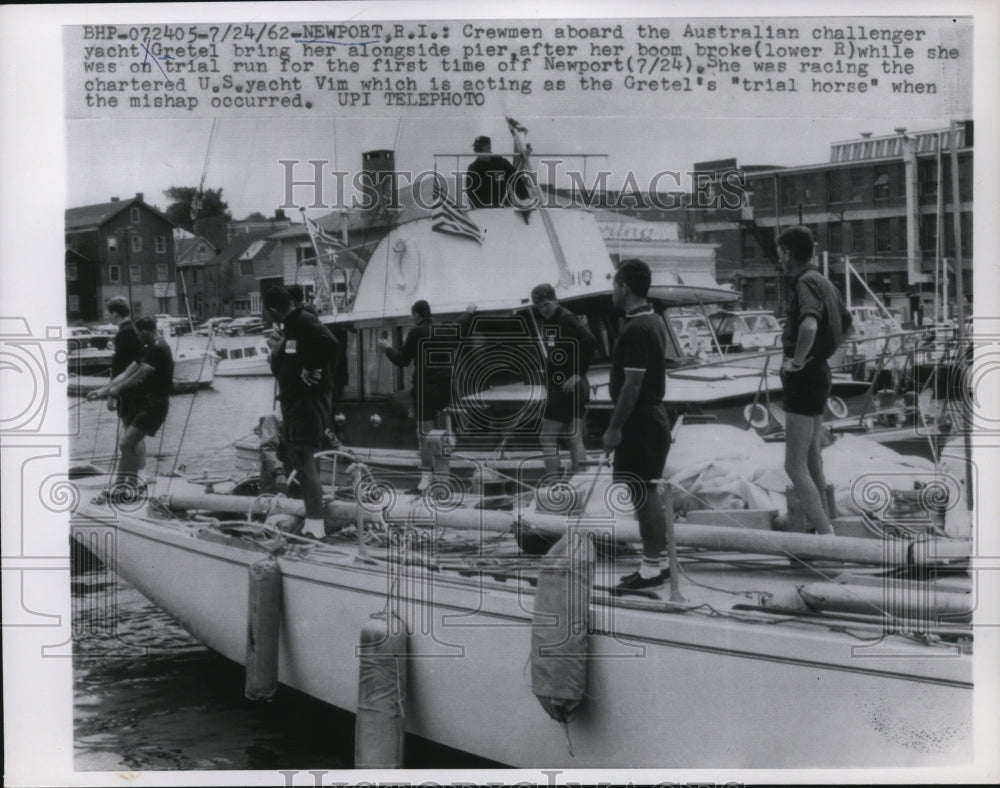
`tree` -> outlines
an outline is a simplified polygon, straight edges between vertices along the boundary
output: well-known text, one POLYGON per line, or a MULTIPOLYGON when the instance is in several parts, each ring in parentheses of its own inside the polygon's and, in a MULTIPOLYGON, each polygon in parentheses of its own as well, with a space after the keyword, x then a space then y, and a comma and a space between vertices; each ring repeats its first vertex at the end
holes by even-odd
POLYGON ((225 221, 230 221, 231 215, 228 204, 222 198, 223 189, 205 189, 200 192, 197 187, 172 187, 164 191, 165 196, 171 201, 164 214, 176 224, 192 232, 195 219, 201 220, 218 217, 225 221), (192 206, 193 202, 197 204, 197 211, 192 206), (196 194, 199 199, 195 200, 196 194))

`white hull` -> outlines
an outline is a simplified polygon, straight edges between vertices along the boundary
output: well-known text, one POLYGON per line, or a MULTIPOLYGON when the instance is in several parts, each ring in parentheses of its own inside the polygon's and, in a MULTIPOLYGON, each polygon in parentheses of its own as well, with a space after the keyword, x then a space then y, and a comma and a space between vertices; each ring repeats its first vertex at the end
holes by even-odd
POLYGON ((216 369, 219 359, 214 353, 205 353, 194 356, 184 355, 174 358, 174 391, 184 391, 211 387, 214 379, 216 369))
POLYGON ((214 374, 219 377, 262 376, 271 376, 272 373, 267 358, 254 357, 256 358, 232 359, 225 359, 220 362, 214 374))
MULTIPOLYGON (((852 768, 955 766, 971 762, 971 657, 868 629, 861 640, 822 626, 770 621, 770 625, 714 616, 643 599, 633 603, 597 593, 591 611, 587 698, 568 727, 575 758, 568 753, 566 732, 546 715, 532 693, 529 660, 533 586, 515 576, 505 581, 389 562, 370 566, 356 561, 356 547, 341 545, 277 559, 283 578, 279 681, 349 712, 357 709, 359 633, 371 614, 384 610, 390 588, 396 591, 392 607, 409 628, 409 693, 404 706, 409 732, 503 763, 523 767, 852 768)), ((197 530, 197 524, 150 520, 122 513, 110 527, 105 508, 85 504, 73 520, 74 536, 111 563, 116 572, 171 615, 204 645, 236 662, 244 662, 249 565, 268 556, 243 540, 197 530)), ((742 570, 691 569, 700 582, 767 589, 767 579, 742 570)), ((725 612, 744 598, 715 594, 682 581, 687 600, 725 612)), ((792 589, 788 573, 770 581, 792 589)))

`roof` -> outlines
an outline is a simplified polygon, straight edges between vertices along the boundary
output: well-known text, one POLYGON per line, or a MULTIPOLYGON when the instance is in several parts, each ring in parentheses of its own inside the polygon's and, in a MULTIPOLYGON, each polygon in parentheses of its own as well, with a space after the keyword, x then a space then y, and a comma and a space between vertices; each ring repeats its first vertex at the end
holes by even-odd
POLYGON ((152 212, 174 227, 174 223, 165 214, 136 197, 132 198, 91 205, 69 208, 65 209, 65 231, 80 231, 90 229, 96 229, 127 208, 138 205, 152 212))
POLYGON ((272 235, 269 231, 241 234, 236 237, 212 260, 212 264, 225 265, 237 259, 244 258, 246 253, 255 247, 245 258, 249 259, 264 254, 269 254, 276 244, 272 239, 272 235))
POLYGON ((197 260, 193 252, 200 244, 204 244, 210 251, 213 258, 217 253, 217 251, 211 242, 201 236, 189 236, 191 237, 175 238, 175 258, 178 265, 184 267, 206 262, 197 260))

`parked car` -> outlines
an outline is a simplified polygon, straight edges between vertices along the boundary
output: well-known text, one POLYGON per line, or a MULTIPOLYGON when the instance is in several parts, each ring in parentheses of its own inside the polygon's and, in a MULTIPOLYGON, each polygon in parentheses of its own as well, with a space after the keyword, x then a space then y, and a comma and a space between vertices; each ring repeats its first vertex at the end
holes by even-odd
POLYGON ((719 311, 709 317, 712 327, 721 346, 725 349, 736 351, 751 351, 774 348, 781 345, 782 328, 772 312, 760 310, 750 311, 719 311))
POLYGON ((232 322, 234 318, 228 317, 213 317, 206 320, 195 329, 196 334, 205 336, 220 333, 228 323, 232 322))
POLYGON ((262 319, 258 317, 240 317, 225 325, 221 330, 229 336, 242 336, 246 334, 257 334, 261 333, 265 330, 266 325, 262 319))
POLYGON ((176 336, 185 335, 191 333, 191 321, 185 317, 172 317, 169 322, 170 335, 176 336))

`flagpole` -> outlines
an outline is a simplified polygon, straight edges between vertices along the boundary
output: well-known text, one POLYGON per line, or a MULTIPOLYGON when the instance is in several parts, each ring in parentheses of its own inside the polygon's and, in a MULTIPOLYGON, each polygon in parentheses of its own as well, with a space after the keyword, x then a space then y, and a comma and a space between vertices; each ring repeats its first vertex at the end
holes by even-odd
MULTIPOLYGON (((538 202, 538 208, 559 269, 559 278, 556 287, 568 287, 573 281, 565 256, 553 224, 545 206, 538 185, 529 179, 530 185, 538 202)), ((531 168, 528 148, 520 138, 518 134, 528 131, 512 118, 507 118, 508 128, 513 138, 516 152, 521 156, 523 169, 528 172, 531 168)))

